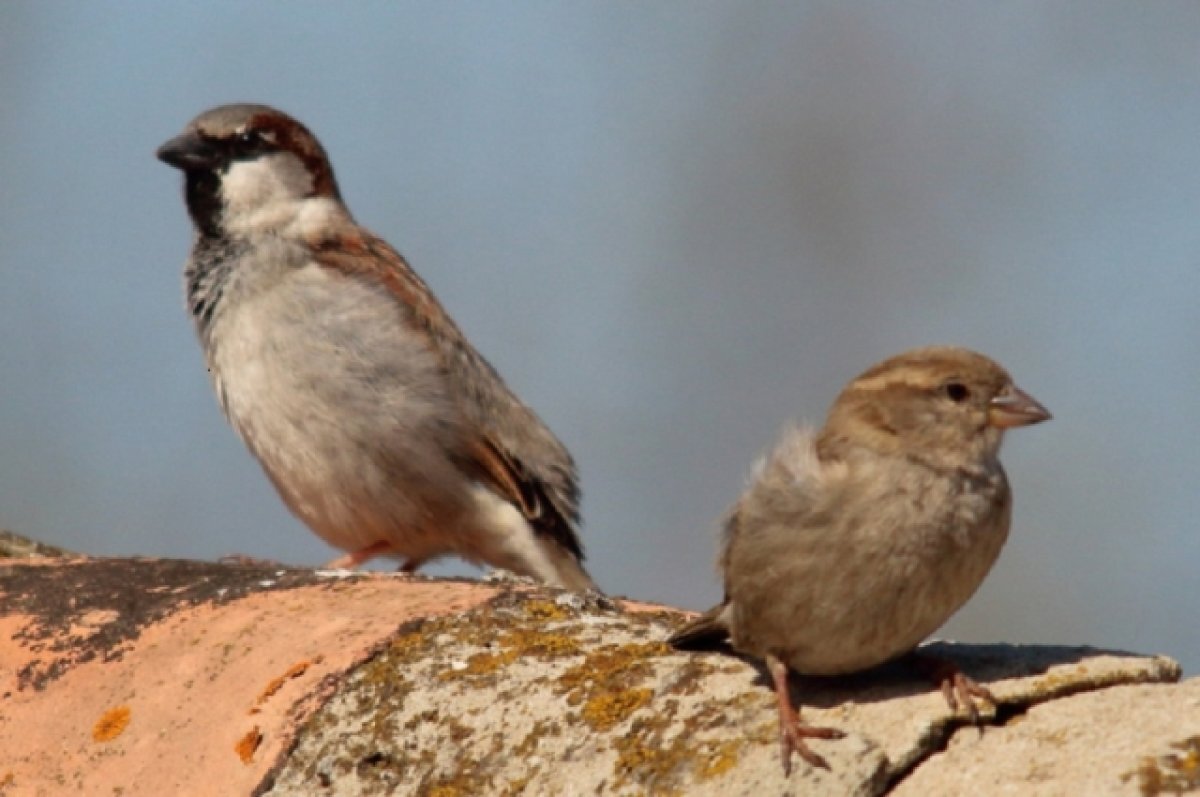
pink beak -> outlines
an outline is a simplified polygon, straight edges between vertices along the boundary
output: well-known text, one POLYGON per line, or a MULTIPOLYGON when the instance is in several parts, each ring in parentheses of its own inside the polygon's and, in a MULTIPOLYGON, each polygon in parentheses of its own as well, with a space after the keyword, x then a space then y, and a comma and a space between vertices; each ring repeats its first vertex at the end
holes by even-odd
POLYGON ((1034 398, 1011 383, 1003 392, 991 400, 988 411, 988 422, 991 426, 1002 429, 1029 425, 1052 419, 1051 413, 1034 398))

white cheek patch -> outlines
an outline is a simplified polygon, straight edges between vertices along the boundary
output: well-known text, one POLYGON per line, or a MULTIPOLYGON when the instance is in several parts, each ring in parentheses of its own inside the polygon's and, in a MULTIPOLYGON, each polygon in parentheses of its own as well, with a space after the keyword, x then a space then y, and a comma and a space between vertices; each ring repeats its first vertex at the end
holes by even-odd
POLYGON ((306 240, 318 237, 322 233, 347 221, 346 210, 336 201, 327 197, 312 197, 302 201, 296 209, 296 215, 287 228, 287 234, 306 240))
POLYGON ((302 163, 290 153, 274 153, 249 160, 232 162, 222 177, 221 191, 225 204, 224 223, 229 232, 239 234, 282 232, 297 222, 301 216, 306 214, 305 208, 313 189, 312 178, 302 163))

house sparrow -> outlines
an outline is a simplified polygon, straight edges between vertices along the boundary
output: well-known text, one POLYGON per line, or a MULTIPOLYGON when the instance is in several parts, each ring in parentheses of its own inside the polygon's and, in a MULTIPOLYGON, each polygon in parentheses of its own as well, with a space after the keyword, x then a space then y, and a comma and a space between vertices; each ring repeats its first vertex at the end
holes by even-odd
POLYGON ((575 590, 597 589, 582 565, 576 468, 568 451, 474 348, 422 280, 392 247, 356 223, 342 200, 330 163, 319 141, 300 122, 268 106, 236 104, 205 111, 157 150, 158 159, 184 172, 185 200, 196 233, 185 271, 187 301, 221 408, 293 513, 329 544, 349 553, 330 566, 356 566, 377 555, 399 556, 410 571, 426 561, 449 553, 575 590))
MULTIPOLYGON (((1004 430, 1048 420, 1051 413, 1017 387, 1003 368, 984 356, 961 348, 933 347, 906 352, 878 364, 850 383, 835 401, 821 431, 789 427, 776 447, 759 463, 749 485, 726 518, 719 568, 724 575, 725 601, 673 634, 668 642, 680 649, 702 649, 727 637, 736 650, 765 660, 777 695, 785 772, 793 750, 815 766, 827 764, 805 744, 805 738, 839 738, 840 730, 803 725, 790 701, 787 684, 788 669, 807 675, 837 675, 867 669, 909 652, 940 626, 974 593, 996 560, 1009 531, 1012 497, 998 454, 1004 430)), ((992 699, 990 694, 946 661, 932 666, 953 709, 960 699, 974 715, 973 697, 992 699)))

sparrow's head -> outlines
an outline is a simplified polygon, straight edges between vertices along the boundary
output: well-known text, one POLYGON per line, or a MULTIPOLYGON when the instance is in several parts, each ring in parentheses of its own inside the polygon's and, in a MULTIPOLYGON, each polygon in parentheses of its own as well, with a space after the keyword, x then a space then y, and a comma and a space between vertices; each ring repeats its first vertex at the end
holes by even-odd
POLYGON ((990 358, 959 347, 929 347, 906 352, 879 363, 851 382, 835 401, 822 436, 824 444, 835 449, 844 445, 862 446, 885 454, 909 456, 938 466, 957 467, 996 457, 1005 429, 1037 423, 1052 417, 1040 403, 1017 387, 1007 372, 990 358))
POLYGON ((184 172, 186 199, 190 215, 202 234, 212 236, 247 234, 263 231, 277 232, 303 220, 305 213, 332 205, 341 208, 340 194, 327 155, 318 140, 300 122, 277 110, 263 105, 233 104, 210 109, 189 122, 183 133, 158 147, 157 158, 184 172))

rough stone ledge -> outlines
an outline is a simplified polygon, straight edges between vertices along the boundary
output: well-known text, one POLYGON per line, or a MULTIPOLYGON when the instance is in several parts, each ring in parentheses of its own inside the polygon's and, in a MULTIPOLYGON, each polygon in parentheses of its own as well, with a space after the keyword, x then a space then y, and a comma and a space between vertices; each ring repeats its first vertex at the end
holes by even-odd
POLYGON ((815 743, 832 768, 815 771, 799 761, 787 779, 779 766, 774 702, 760 666, 730 655, 676 653, 661 641, 684 617, 673 609, 582 597, 511 582, 477 582, 180 561, 33 558, 0 562, 0 795, 118 794, 396 795, 745 794, 1167 794, 1200 788, 1200 682, 1169 685, 1180 673, 1170 659, 1083 648, 932 643, 995 693, 1001 704, 982 733, 949 712, 940 694, 900 663, 845 679, 800 679, 794 687, 808 720, 846 730, 847 739, 815 743))

